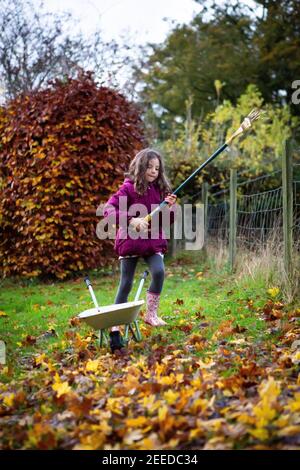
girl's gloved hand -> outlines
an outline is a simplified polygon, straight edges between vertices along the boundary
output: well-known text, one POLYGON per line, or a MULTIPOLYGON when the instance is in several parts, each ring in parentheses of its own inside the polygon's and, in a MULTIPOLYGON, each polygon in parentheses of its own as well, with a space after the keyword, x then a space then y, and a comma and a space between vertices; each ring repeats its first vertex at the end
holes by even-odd
POLYGON ((168 193, 166 197, 165 196, 165 201, 168 203, 169 207, 170 207, 176 203, 177 195, 169 193, 168 193))
POLYGON ((147 221, 143 218, 132 218, 130 221, 129 226, 136 230, 137 231, 147 231, 148 229, 149 222, 147 221))

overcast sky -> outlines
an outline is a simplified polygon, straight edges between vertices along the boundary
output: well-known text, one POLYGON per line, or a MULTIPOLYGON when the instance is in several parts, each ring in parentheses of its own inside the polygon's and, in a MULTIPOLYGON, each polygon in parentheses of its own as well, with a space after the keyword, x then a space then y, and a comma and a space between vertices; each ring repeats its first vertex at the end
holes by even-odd
MULTIPOLYGON (((120 44, 128 44, 131 48, 132 53, 136 54, 132 45, 140 45, 148 43, 159 43, 164 41, 175 24, 190 23, 194 16, 202 10, 201 6, 194 0, 32 0, 38 7, 42 1, 44 5, 43 11, 54 13, 70 12, 72 16, 78 23, 78 28, 84 35, 98 30, 102 32, 104 40, 108 42, 114 40, 120 44)), ((128 77, 128 71, 125 65, 115 77, 122 88, 128 77)), ((240 2, 253 5, 253 0, 245 0, 240 2)), ((224 0, 219 0, 219 4, 223 4, 224 0)), ((131 54, 129 49, 126 54, 131 54)))
MULTIPOLYGON (((201 7, 193 0, 44 0, 44 10, 52 12, 70 11, 74 17, 80 20, 80 27, 83 32, 90 32, 97 28, 101 29, 106 40, 114 39, 117 40, 123 34, 135 37, 137 42, 141 44, 148 42, 162 42, 171 28, 170 21, 165 21, 164 18, 168 18, 178 23, 187 23, 192 19, 194 14, 200 11, 201 7)), ((40 0, 35 0, 38 4, 40 0)))

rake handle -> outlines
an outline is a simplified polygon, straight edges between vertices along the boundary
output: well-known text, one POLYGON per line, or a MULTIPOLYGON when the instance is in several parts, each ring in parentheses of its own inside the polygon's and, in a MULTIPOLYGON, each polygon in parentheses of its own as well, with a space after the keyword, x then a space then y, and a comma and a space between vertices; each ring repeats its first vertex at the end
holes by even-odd
MULTIPOLYGON (((182 183, 172 192, 176 195, 193 179, 213 160, 222 152, 228 147, 228 143, 225 143, 220 147, 204 162, 182 183)), ((160 210, 166 205, 168 204, 165 200, 160 203, 160 205, 144 218, 146 221, 150 221, 154 214, 160 210)))

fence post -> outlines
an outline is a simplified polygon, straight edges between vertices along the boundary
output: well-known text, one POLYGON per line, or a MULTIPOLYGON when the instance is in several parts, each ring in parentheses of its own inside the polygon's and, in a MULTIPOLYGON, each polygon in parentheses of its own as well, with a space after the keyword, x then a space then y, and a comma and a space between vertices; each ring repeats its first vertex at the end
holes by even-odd
POLYGON ((202 184, 202 188, 201 201, 204 206, 204 248, 205 248, 207 240, 208 226, 208 184, 209 183, 205 182, 202 184))
POLYGON ((285 270, 288 275, 292 273, 292 260, 293 238, 293 172, 292 163, 291 140, 286 140, 283 145, 282 168, 282 184, 283 206, 283 228, 284 250, 284 262, 285 270))
POLYGON ((237 172, 235 169, 231 169, 230 172, 230 216, 229 239, 229 266, 232 273, 234 267, 236 252, 236 242, 237 220, 237 172))

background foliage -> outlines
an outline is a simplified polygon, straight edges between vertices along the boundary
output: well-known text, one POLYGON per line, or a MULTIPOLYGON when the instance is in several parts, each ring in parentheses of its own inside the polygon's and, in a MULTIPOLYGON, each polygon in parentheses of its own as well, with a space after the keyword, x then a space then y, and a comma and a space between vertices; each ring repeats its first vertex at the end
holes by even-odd
MULTIPOLYGON (((244 118, 252 108, 262 106, 263 100, 260 92, 255 85, 249 85, 244 93, 238 99, 236 105, 232 104, 230 100, 225 100, 219 104, 213 112, 209 113, 200 121, 191 117, 192 99, 186 101, 187 117, 183 124, 173 127, 173 134, 171 138, 163 140, 159 145, 166 159, 167 169, 174 188, 175 188, 184 180, 236 130, 244 118)), ((267 104, 263 107, 265 112, 261 119, 257 121, 252 129, 241 138, 233 141, 228 152, 224 152, 195 178, 190 187, 185 188, 185 194, 192 195, 200 191, 202 182, 206 181, 211 185, 219 184, 222 188, 222 181, 229 178, 230 168, 236 168, 239 172, 243 172, 244 177, 251 177, 265 173, 271 172, 276 169, 280 168, 283 142, 292 135, 293 131, 299 124, 299 118, 292 115, 288 106, 281 106, 274 104, 267 104)))
POLYGON ((275 1, 271 0, 255 1, 252 9, 243 2, 230 1, 218 2, 199 0, 203 7, 202 12, 196 15, 190 23, 174 27, 164 42, 160 44, 151 44, 148 53, 143 56, 140 65, 135 72, 141 83, 140 99, 144 105, 149 121, 156 124, 158 138, 169 138, 172 125, 177 119, 185 117, 185 102, 189 97, 193 97, 192 115, 196 118, 201 118, 212 112, 219 103, 219 98, 230 100, 234 105, 250 83, 255 84, 261 92, 265 102, 281 105, 289 104, 293 115, 300 115, 300 105, 293 104, 291 97, 294 91, 291 84, 300 77, 299 49, 300 45, 300 3, 296 0, 275 1), (216 79, 222 83, 221 93, 217 95, 215 88, 216 79))

